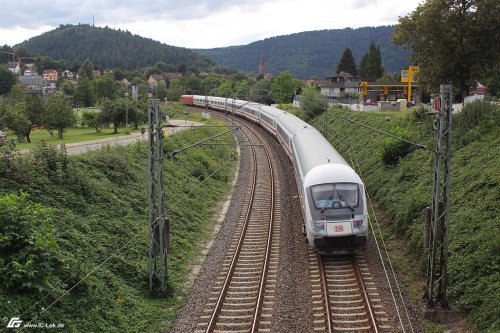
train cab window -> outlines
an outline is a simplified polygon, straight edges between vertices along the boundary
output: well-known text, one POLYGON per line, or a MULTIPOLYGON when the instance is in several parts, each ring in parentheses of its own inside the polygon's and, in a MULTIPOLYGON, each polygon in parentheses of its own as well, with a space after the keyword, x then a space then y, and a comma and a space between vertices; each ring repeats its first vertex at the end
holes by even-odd
POLYGON ((358 184, 350 183, 335 183, 333 184, 323 184, 311 186, 310 190, 315 208, 323 210, 330 209, 335 209, 348 208, 353 209, 358 206, 358 200, 359 188, 358 184))

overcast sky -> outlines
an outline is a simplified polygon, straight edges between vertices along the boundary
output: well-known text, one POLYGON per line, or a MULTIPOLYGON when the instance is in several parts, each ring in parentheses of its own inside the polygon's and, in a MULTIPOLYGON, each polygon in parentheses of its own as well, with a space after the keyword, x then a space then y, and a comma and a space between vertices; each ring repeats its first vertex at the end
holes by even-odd
POLYGON ((171 45, 192 48, 210 48, 237 45, 243 45, 270 37, 306 31, 352 27, 376 26, 396 24, 399 16, 404 16, 413 11, 422 0, 225 0, 150 0, 146 1, 116 0, 0 0, 2 15, 0 22, 0 44, 12 46, 25 40, 56 28, 61 24, 92 24, 94 16, 95 26, 126 30, 132 33, 171 45))

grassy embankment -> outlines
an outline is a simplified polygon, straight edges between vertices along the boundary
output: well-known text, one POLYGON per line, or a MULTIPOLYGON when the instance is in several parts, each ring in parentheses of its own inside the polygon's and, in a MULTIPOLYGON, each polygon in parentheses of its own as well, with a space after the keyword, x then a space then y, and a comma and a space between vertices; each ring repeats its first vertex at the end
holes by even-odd
MULTIPOLYGON (((190 266, 200 253, 199 245, 213 229, 213 215, 217 203, 229 190, 229 183, 233 170, 232 147, 221 146, 194 148, 165 162, 164 170, 167 207, 171 225, 171 250, 168 258, 169 290, 167 299, 149 297, 148 270, 148 181, 147 170, 148 156, 146 144, 142 142, 125 147, 109 148, 76 156, 68 156, 54 148, 43 146, 36 148, 33 154, 15 158, 4 150, 0 155, 0 205, 3 210, 0 214, 0 256, 2 275, 0 279, 0 312, 3 319, 19 315, 25 324, 38 313, 45 311, 34 322, 63 323, 68 332, 155 332, 169 328, 185 295, 185 283, 190 266), (64 296, 64 290, 76 287, 64 296), (24 197, 21 192, 27 193, 29 198, 24 197), (48 306, 61 297, 52 307, 48 306)), ((215 128, 203 128, 180 133, 166 141, 166 150, 177 149, 214 134, 215 128)))
MULTIPOLYGON (((500 109, 478 104, 464 108, 461 114, 453 115, 453 139, 449 260, 448 270, 449 274, 448 297, 452 308, 466 313, 470 322, 483 332, 500 332, 500 274, 499 269, 500 247, 500 225, 499 221, 500 183, 499 165, 500 147, 500 109)), ((401 248, 401 242, 389 242, 396 267, 402 273, 406 273, 405 284, 409 293, 416 299, 422 296, 422 284, 416 283, 411 271, 423 272, 419 278, 425 283, 425 269, 427 253, 423 246, 423 209, 431 204, 433 180, 433 152, 421 149, 412 150, 405 156, 408 146, 341 119, 343 115, 374 127, 422 144, 434 149, 435 132, 432 128, 432 119, 422 114, 354 112, 338 109, 329 112, 329 138, 333 145, 353 164, 364 180, 370 194, 391 222, 387 227, 389 239, 405 238, 406 248, 401 248), (382 162, 385 155, 387 163, 382 162)), ((323 114, 315 125, 323 131, 323 114)))

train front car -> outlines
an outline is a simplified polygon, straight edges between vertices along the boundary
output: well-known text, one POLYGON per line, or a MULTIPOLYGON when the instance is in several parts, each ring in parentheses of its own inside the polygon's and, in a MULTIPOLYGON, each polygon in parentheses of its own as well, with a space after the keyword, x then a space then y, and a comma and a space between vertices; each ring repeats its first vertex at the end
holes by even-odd
POLYGON ((301 130, 301 133, 294 137, 294 145, 296 150, 301 171, 303 175, 302 186, 302 199, 304 219, 307 238, 310 245, 315 248, 318 253, 323 254, 348 251, 365 247, 368 231, 367 208, 363 182, 356 173, 341 156, 327 141, 320 133, 313 129, 309 128, 301 130))

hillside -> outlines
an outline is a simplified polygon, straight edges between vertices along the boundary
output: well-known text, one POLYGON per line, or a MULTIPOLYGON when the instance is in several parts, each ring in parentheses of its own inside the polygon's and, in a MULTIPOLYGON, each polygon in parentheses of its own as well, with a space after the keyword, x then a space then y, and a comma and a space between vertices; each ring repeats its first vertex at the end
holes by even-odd
POLYGON ((380 47, 383 63, 386 72, 399 74, 400 70, 406 68, 409 64, 407 60, 410 53, 399 48, 391 43, 390 38, 394 30, 394 26, 383 26, 379 27, 367 27, 355 29, 350 28, 304 32, 288 35, 269 38, 246 45, 211 49, 202 49, 196 50, 207 55, 221 66, 225 66, 252 73, 258 73, 261 51, 264 56, 266 70, 275 76, 284 71, 290 71, 294 76, 305 79, 315 76, 320 80, 327 75, 334 74, 343 51, 347 47, 351 49, 357 65, 367 50, 372 39, 380 47))
POLYGON ((100 68, 111 68, 115 66, 126 67, 138 67, 153 66, 157 61, 162 61, 177 68, 181 64, 202 69, 206 69, 214 63, 206 56, 189 49, 167 45, 153 40, 134 35, 126 31, 82 25, 62 25, 58 28, 14 46, 17 48, 24 48, 32 53, 48 56, 54 59, 63 59, 80 64, 89 58, 94 65, 100 68))

